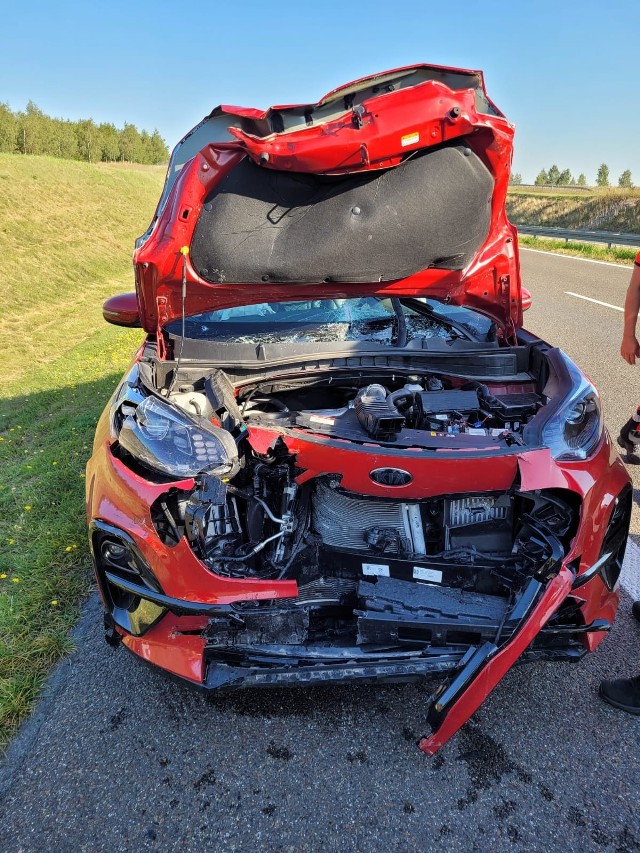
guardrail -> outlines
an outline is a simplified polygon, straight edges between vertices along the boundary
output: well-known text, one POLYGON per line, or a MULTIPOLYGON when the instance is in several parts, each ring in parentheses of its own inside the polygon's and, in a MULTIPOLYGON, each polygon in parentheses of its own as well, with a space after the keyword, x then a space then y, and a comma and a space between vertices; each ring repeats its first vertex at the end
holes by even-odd
POLYGON ((612 245, 635 247, 640 247, 640 234, 616 232, 583 230, 563 228, 539 226, 515 225, 519 232, 523 234, 560 239, 567 242, 571 240, 586 242, 607 244, 610 249, 612 245))

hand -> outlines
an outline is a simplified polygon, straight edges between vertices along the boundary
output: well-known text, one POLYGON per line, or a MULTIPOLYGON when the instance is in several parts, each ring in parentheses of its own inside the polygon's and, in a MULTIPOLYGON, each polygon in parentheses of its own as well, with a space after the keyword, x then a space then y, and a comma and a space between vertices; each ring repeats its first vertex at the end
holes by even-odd
POLYGON ((635 365, 637 356, 640 359, 640 344, 635 336, 627 337, 626 335, 622 340, 620 351, 621 357, 631 365, 635 365))

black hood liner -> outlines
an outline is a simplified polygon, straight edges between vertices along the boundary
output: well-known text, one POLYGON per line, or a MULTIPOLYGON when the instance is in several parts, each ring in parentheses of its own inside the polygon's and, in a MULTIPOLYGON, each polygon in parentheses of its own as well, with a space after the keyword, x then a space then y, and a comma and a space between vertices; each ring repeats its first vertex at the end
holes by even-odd
POLYGON ((267 281, 320 283, 324 281, 369 282, 401 279, 429 267, 461 270, 471 261, 489 233, 494 181, 488 169, 468 146, 450 145, 420 153, 392 169, 336 178, 324 176, 284 172, 258 167, 248 157, 230 172, 206 199, 195 230, 191 248, 192 263, 203 279, 212 282, 254 283, 267 281))

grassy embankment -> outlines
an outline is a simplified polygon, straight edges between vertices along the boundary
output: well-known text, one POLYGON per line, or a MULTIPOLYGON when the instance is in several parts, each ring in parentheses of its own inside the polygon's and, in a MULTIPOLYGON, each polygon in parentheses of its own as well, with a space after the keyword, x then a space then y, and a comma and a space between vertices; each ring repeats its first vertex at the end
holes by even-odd
MULTIPOLYGON (((506 205, 509 217, 515 224, 636 233, 640 233, 640 188, 629 190, 608 188, 577 191, 511 187, 506 205)), ((627 264, 633 263, 637 250, 632 248, 616 246, 609 248, 603 244, 592 244, 520 235, 521 246, 627 264)))
POLYGON ((90 451, 95 422, 132 355, 142 333, 108 326, 101 318, 101 304, 109 295, 133 289, 131 254, 134 238, 148 225, 161 189, 164 171, 148 167, 81 163, 50 158, 0 154, 0 251, 3 306, 0 327, 5 353, 0 402, 0 713, 0 748, 29 710, 52 663, 71 648, 68 633, 77 618, 79 605, 91 583, 84 517, 84 466, 90 451))

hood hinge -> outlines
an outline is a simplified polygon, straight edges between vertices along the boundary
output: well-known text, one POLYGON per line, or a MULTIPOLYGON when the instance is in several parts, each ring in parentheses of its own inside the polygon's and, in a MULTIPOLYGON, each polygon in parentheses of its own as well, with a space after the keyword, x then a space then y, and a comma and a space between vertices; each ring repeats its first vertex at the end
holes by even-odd
POLYGON ((505 326, 506 338, 514 343, 516 342, 516 327, 512 316, 511 309, 510 275, 504 274, 499 277, 499 291, 505 310, 506 321, 505 326))
POLYGON ((168 321, 168 314, 167 309, 168 301, 167 297, 161 296, 156 296, 156 303, 157 324, 156 333, 156 341, 158 356, 160 360, 165 360, 167 356, 167 350, 165 344, 164 336, 162 331, 163 327, 168 321))

